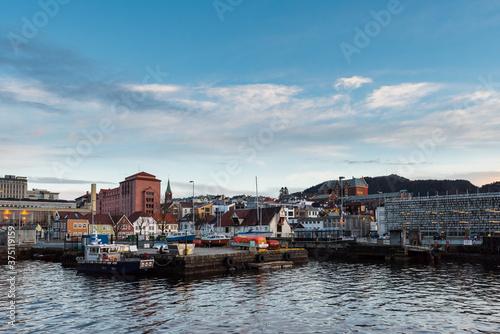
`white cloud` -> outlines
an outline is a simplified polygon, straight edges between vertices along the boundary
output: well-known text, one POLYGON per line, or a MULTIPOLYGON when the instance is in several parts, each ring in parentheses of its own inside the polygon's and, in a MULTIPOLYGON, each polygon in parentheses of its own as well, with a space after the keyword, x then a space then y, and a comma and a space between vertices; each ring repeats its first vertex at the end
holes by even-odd
POLYGON ((124 85, 125 88, 132 90, 144 92, 163 93, 167 93, 176 92, 180 90, 181 88, 180 86, 170 85, 150 84, 146 84, 144 85, 124 85))
POLYGON ((350 78, 341 78, 337 80, 334 86, 337 90, 343 89, 350 90, 359 88, 362 85, 366 83, 372 83, 372 79, 370 78, 363 77, 359 76, 354 76, 350 78))
POLYGON ((441 85, 433 83, 424 82, 422 83, 405 83, 393 86, 383 86, 380 88, 373 91, 368 97, 366 101, 366 106, 370 109, 385 107, 392 108, 399 108, 408 106, 417 102, 422 98, 440 89, 441 85))

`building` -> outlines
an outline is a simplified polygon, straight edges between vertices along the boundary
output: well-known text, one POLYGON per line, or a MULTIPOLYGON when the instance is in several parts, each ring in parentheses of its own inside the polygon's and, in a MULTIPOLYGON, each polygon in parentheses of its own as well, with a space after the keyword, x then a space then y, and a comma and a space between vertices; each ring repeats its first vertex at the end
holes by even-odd
POLYGON ((31 190, 27 190, 27 198, 37 200, 47 200, 52 201, 59 200, 59 193, 57 193, 51 192, 45 189, 35 189, 31 190))
POLYGON ((464 237, 468 231, 479 236, 488 236, 496 231, 500 231, 500 193, 470 194, 435 196, 416 197, 385 200, 385 220, 380 219, 379 224, 385 224, 388 231, 405 229, 411 231, 420 231, 422 236, 432 237, 436 234, 442 234, 452 237, 464 237))
POLYGON ((359 178, 352 177, 351 179, 334 180, 326 181, 318 190, 318 195, 328 195, 334 193, 337 198, 351 196, 368 195, 368 185, 363 177, 359 178), (343 196, 340 195, 343 190, 343 196))
POLYGON ((0 198, 8 198, 19 199, 27 197, 27 178, 13 175, 5 175, 5 177, 0 179, 0 198))
POLYGON ((156 212, 159 212, 160 207, 161 181, 153 175, 144 172, 140 172, 126 178, 120 183, 119 187, 111 189, 102 189, 97 196, 97 213, 108 213, 114 215, 124 215, 128 216, 137 211, 142 211, 151 215, 156 212))
POLYGON ((86 194, 79 197, 75 199, 76 207, 79 208, 90 208, 91 199, 91 195, 87 190, 86 194))
POLYGON ((81 236, 88 233, 88 219, 83 215, 75 212, 55 211, 52 224, 53 228, 53 239, 60 240, 65 239, 69 240, 73 237, 81 238, 81 236))
POLYGON ((178 222, 175 217, 175 216, 169 213, 162 214, 158 213, 153 216, 154 219, 157 223, 157 230, 159 234, 164 235, 169 235, 173 233, 178 231, 178 222))
POLYGON ((110 238, 115 235, 114 230, 114 222, 110 214, 95 214, 92 220, 92 214, 88 214, 85 216, 89 223, 89 233, 93 233, 97 232, 97 234, 101 235, 108 235, 110 238), (91 229, 93 225, 93 230, 91 229))
POLYGON ((115 235, 117 238, 124 239, 131 235, 134 235, 134 228, 132 224, 124 214, 118 221, 115 225, 115 230, 114 228, 115 235))
POLYGON ((76 203, 73 201, 58 200, 54 201, 42 200, 37 200, 24 198, 22 199, 0 199, 0 212, 3 216, 0 216, 0 225, 6 226, 11 225, 16 226, 20 224, 22 225, 38 223, 44 228, 51 225, 52 217, 56 211, 77 211, 72 209, 76 209, 76 203))
POLYGON ((122 214, 120 204, 120 187, 110 189, 101 189, 97 195, 96 200, 96 213, 108 213, 114 215, 118 215, 122 214))
POLYGON ((130 221, 134 228, 134 234, 138 234, 142 236, 157 236, 157 224, 153 217, 149 213, 138 211, 128 216, 128 220, 130 221))
POLYGON ((240 232, 245 232, 250 230, 259 231, 269 231, 273 232, 272 237, 276 237, 289 236, 291 233, 291 228, 286 217, 285 210, 281 207, 274 207, 270 208, 263 208, 258 210, 256 209, 249 209, 230 211, 225 214, 221 217, 220 226, 213 228, 216 232, 235 235, 240 232))
POLYGON ((165 192, 165 203, 172 203, 172 193, 170 185, 170 181, 168 178, 167 188, 165 192))

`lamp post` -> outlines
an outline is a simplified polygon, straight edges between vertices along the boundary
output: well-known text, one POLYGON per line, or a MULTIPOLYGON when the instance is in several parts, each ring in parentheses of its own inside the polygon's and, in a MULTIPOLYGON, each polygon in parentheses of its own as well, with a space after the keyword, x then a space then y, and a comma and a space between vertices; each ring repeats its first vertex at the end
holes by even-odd
POLYGON ((343 219, 343 188, 343 184, 342 180, 346 177, 340 176, 339 177, 339 181, 341 188, 340 196, 341 198, 340 216, 341 223, 344 224, 343 219))

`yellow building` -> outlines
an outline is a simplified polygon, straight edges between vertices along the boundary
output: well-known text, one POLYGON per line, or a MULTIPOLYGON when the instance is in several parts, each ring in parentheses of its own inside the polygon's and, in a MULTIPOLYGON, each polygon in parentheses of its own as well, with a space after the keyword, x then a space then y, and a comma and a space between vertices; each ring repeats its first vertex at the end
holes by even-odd
POLYGON ((196 213, 197 217, 202 220, 211 215, 212 215, 213 203, 205 203, 207 204, 202 204, 196 207, 195 208, 196 213))

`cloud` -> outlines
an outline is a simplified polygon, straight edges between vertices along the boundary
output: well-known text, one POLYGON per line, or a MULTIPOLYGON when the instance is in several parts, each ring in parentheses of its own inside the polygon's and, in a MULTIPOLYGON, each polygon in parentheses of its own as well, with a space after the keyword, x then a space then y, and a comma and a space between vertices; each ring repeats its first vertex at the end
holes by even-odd
POLYGON ((26 132, 26 136, 32 137, 33 136, 37 136, 45 133, 45 130, 38 130, 38 131, 27 133, 26 132))
POLYGON ((67 179, 52 177, 28 177, 28 182, 30 183, 43 184, 94 184, 92 183, 98 184, 96 183, 103 184, 114 184, 116 183, 105 181, 80 180, 74 179, 67 179))
POLYGON ((334 84, 335 89, 339 90, 343 89, 350 90, 359 88, 362 85, 366 83, 372 83, 372 79, 359 76, 354 76, 350 78, 341 78, 336 81, 335 86, 334 84))
POLYGON ((373 91, 366 100, 366 107, 373 109, 386 107, 387 108, 402 108, 417 103, 422 98, 440 89, 441 85, 433 83, 424 82, 422 83, 405 83, 393 86, 383 86, 380 88, 373 91))

